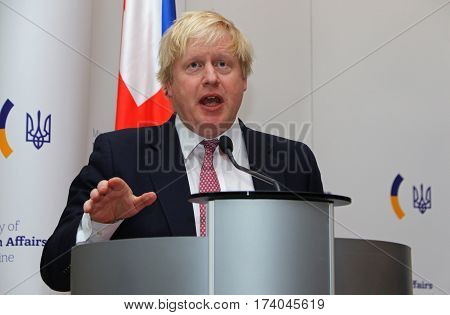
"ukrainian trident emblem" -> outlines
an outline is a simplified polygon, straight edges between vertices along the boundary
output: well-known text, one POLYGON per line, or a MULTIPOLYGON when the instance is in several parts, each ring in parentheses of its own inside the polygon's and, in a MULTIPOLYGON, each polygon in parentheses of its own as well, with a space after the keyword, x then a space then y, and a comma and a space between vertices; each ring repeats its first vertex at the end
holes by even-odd
POLYGON ((420 184, 420 190, 415 186, 413 186, 413 204, 414 208, 418 209, 422 214, 424 214, 426 210, 431 209, 431 187, 427 187, 425 194, 424 193, 424 189, 423 184, 420 184))
POLYGON ((38 151, 45 143, 50 143, 51 137, 51 115, 48 115, 45 120, 43 130, 41 127, 41 113, 42 112, 38 111, 37 116, 37 122, 36 127, 34 121, 29 113, 27 113, 26 120, 26 142, 32 142, 38 151))

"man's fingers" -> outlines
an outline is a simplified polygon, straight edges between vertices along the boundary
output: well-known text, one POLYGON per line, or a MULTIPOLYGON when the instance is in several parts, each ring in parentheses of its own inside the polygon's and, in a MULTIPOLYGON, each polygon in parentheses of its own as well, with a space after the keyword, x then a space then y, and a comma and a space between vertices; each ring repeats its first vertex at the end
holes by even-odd
POLYGON ((125 181, 118 177, 114 177, 108 180, 108 187, 111 189, 116 191, 128 188, 129 190, 129 188, 125 181))
POLYGON ((96 189, 91 190, 90 195, 90 199, 95 202, 98 202, 101 198, 101 196, 98 190, 98 189, 94 188, 96 189))
POLYGON ((108 180, 103 180, 98 183, 96 188, 92 189, 90 193, 90 199, 85 202, 83 206, 84 211, 90 214, 92 219, 97 222, 111 222, 111 220, 124 219, 133 216, 147 206, 153 203, 156 199, 156 194, 152 192, 143 194, 139 197, 135 197, 127 183, 120 178, 115 177, 108 180))
POLYGON ((108 182, 107 180, 103 180, 99 182, 97 186, 97 189, 100 194, 100 195, 104 196, 107 193, 108 189, 108 182))
POLYGON ((92 210, 92 202, 90 199, 86 201, 83 205, 83 209, 85 213, 90 213, 92 210))

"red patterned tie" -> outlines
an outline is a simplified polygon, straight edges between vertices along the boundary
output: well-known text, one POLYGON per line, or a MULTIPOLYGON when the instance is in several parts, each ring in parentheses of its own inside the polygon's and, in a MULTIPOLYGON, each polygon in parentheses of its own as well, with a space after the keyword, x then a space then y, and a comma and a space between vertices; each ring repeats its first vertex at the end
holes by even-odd
MULTIPOLYGON (((200 174, 200 184, 199 191, 200 193, 207 192, 220 192, 220 185, 217 176, 216 172, 213 165, 213 155, 216 148, 219 142, 219 139, 213 139, 211 140, 204 140, 200 143, 205 147, 205 153, 203 162, 200 174)), ((200 236, 202 237, 206 236, 206 204, 200 204, 200 236)))

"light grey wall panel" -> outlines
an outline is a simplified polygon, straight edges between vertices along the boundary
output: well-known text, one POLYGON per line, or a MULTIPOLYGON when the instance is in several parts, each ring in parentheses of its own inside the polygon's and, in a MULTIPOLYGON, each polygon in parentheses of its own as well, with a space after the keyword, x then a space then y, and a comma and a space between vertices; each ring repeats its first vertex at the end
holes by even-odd
POLYGON ((448 144, 450 107, 450 5, 438 9, 449 1, 330 1, 314 1, 313 14, 313 49, 314 87, 318 88, 326 82, 333 79, 315 93, 313 111, 315 153, 319 156, 326 190, 353 197, 353 205, 336 213, 338 236, 378 239, 403 243, 412 247, 414 278, 434 285, 433 290, 416 290, 415 293, 439 293, 450 290, 450 277, 446 271, 450 261, 450 252, 445 249, 450 238, 448 204, 448 178, 450 174, 450 148, 448 144), (413 207, 412 186, 432 186, 432 208, 423 214, 413 207), (390 205, 390 189, 395 176, 400 173, 405 179, 399 191, 399 200, 406 214, 400 221, 395 215, 390 205))

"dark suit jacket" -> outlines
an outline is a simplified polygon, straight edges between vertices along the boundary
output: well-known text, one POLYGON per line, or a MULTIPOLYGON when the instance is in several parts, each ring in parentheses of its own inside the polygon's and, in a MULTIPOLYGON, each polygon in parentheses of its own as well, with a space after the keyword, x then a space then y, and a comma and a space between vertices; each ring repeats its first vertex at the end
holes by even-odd
MULTIPOLYGON (((70 251, 76 242, 76 233, 83 214, 83 203, 89 199, 90 192, 101 180, 119 177, 126 181, 136 196, 151 191, 156 192, 158 197, 155 203, 144 209, 136 215, 123 221, 110 239, 175 236, 195 236, 196 232, 192 204, 187 201, 190 190, 178 136, 174 124, 175 120, 173 116, 167 123, 161 126, 122 130, 104 134, 97 137, 89 162, 71 184, 67 205, 54 232, 45 245, 41 261, 41 275, 46 284, 54 290, 63 291, 70 291, 70 251)), ((320 174, 314 155, 307 146, 301 143, 258 132, 248 128, 240 121, 248 154, 250 169, 263 173, 277 180, 281 185, 282 190, 310 192, 323 192, 320 174)), ((273 190, 272 186, 257 179, 253 179, 255 191, 273 190)))

